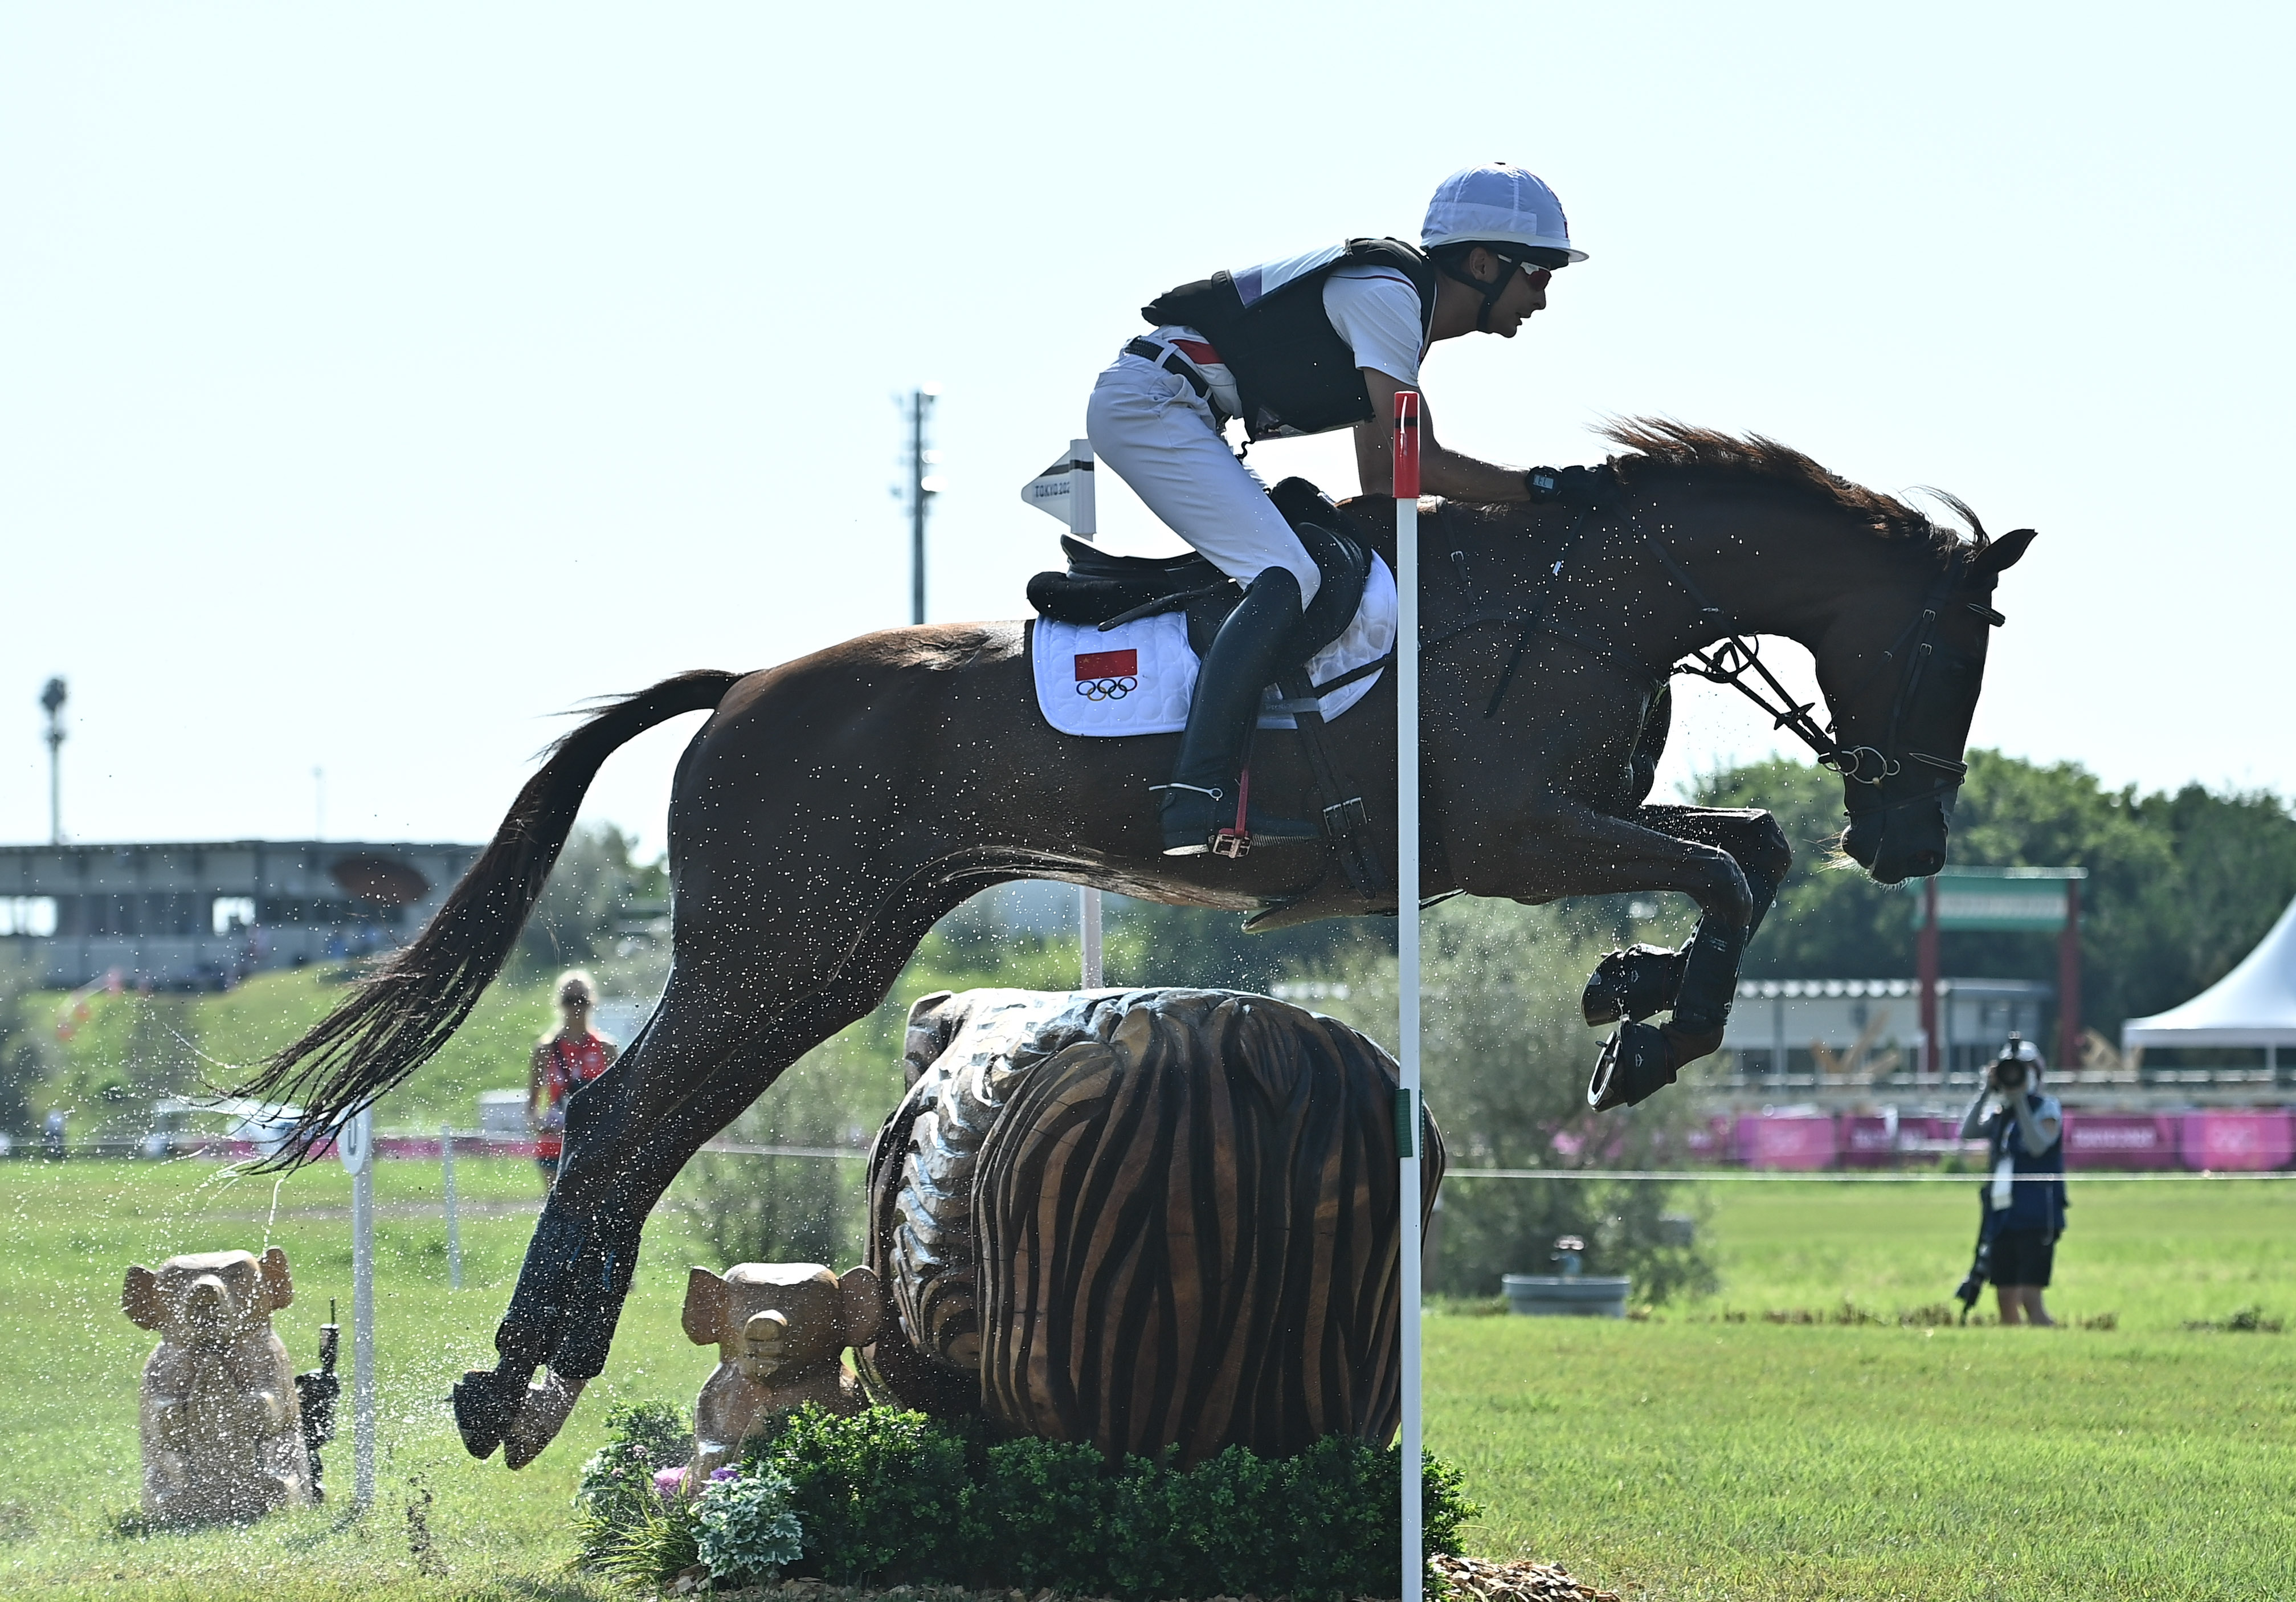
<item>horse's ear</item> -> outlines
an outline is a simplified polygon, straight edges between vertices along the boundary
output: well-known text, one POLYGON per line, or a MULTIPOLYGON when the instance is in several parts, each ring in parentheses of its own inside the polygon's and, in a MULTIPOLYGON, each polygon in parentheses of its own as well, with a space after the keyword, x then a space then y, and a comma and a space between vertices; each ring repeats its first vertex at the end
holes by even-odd
POLYGON ((1968 575, 1973 579, 1985 580, 1997 579, 2001 572, 2017 563, 2037 536, 2037 530, 2021 528, 1991 541, 1972 558, 1968 575))

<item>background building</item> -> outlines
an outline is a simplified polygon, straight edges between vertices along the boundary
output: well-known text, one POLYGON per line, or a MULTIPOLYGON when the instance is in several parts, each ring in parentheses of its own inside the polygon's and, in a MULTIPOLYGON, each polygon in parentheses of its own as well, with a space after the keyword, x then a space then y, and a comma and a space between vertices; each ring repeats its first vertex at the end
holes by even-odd
MULTIPOLYGON (((1775 1089, 1857 1084, 1914 1085, 1922 1042, 1918 984, 1912 979, 1767 979, 1742 981, 1725 1031, 1723 1050, 1730 1054, 1729 1076, 1736 1082, 1775 1089)), ((2047 1038, 2054 990, 2048 984, 2025 980, 1944 977, 1939 981, 1939 1063, 1948 1081, 1973 1078, 1994 1058, 2009 1032, 2039 1042, 2047 1038)))
POLYGON ((65 990, 96 982, 116 971, 126 982, 178 989, 223 988, 252 972, 346 958, 401 944, 419 930, 483 848, 453 843, 244 841, 210 843, 87 844, 0 847, 0 942, 29 959, 42 985, 65 990))

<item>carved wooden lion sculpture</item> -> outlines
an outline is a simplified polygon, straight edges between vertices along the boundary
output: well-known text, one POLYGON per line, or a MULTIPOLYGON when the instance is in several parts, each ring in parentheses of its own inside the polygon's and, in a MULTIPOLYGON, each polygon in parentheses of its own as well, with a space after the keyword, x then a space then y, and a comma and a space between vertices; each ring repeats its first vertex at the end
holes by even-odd
MULTIPOLYGON (((890 1314, 867 1357, 877 1380, 906 1404, 943 1416, 976 1410, 1005 1431, 1143 1454, 1172 1445, 1191 1463, 1237 1443, 1264 1456, 1290 1455, 1335 1432, 1385 1442, 1399 1422, 1396 1066, 1371 1040, 1346 1026, 1265 997, 1209 990, 1076 993, 980 990, 927 997, 911 1010, 906 1065, 910 1090, 880 1133, 869 1166, 870 1262, 884 1286, 890 1314)), ((1423 1119, 1423 1218, 1444 1168, 1439 1133, 1423 1119)))

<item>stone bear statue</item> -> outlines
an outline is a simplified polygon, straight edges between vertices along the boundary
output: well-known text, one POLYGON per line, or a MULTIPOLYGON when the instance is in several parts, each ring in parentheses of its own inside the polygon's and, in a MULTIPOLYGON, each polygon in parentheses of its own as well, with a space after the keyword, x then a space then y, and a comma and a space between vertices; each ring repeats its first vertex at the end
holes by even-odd
POLYGON ((863 1346, 874 1337, 881 1319, 881 1290, 874 1273, 857 1266, 840 1277, 822 1264, 748 1264, 736 1265, 722 1277, 704 1267, 692 1268, 682 1318, 684 1332, 695 1345, 718 1344, 721 1361, 701 1392, 695 1412, 696 1442, 690 1479, 698 1483, 718 1467, 740 1461, 744 1440, 770 1415, 811 1402, 846 1415, 859 1409, 863 1398, 840 1359, 846 1348, 863 1346))
POLYGON ((127 1269, 121 1308, 131 1322, 163 1335, 143 1371, 140 1403, 144 1512, 152 1519, 184 1523, 252 1519, 283 1506, 305 1506, 312 1500, 298 1395, 287 1350, 271 1327, 271 1314, 292 1302, 291 1281, 285 1253, 273 1246, 259 1259, 245 1250, 196 1253, 169 1258, 156 1272, 138 1264, 127 1269))

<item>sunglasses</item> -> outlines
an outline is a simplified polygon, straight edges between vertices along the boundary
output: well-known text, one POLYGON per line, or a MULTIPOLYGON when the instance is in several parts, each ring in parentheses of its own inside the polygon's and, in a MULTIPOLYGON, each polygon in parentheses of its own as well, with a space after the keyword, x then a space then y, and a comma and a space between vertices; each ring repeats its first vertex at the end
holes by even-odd
POLYGON ((1504 269, 1520 268, 1525 275, 1535 291, 1544 291, 1552 280, 1552 270, 1528 261, 1507 258, 1494 251, 1493 255, 1504 269))

